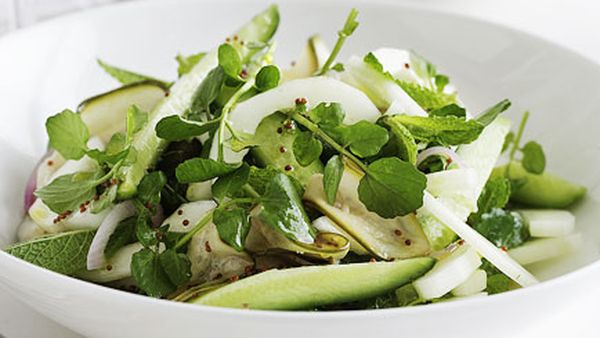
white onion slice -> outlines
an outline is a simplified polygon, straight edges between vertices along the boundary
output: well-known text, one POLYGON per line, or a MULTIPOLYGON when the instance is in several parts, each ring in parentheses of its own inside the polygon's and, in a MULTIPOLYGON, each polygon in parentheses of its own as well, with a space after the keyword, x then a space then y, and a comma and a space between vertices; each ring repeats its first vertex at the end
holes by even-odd
POLYGON ((424 150, 417 155, 417 166, 419 166, 423 161, 431 156, 435 156, 436 155, 445 157, 451 160, 452 163, 456 163, 460 168, 465 168, 467 167, 465 163, 456 152, 448 148, 440 146, 435 146, 424 150))
POLYGON ((92 270, 100 268, 105 265, 105 260, 104 251, 111 235, 113 234, 119 222, 135 214, 135 207, 131 201, 126 201, 116 205, 103 221, 100 225, 92 241, 87 257, 87 269, 92 270))

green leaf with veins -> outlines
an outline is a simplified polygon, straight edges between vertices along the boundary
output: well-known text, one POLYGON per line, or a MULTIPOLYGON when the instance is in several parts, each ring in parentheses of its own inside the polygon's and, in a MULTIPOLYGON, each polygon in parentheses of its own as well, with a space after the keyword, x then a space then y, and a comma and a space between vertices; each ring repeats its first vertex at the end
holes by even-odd
POLYGON ((246 209, 240 208, 225 209, 220 207, 215 210, 213 214, 213 221, 218 231, 220 238, 226 243, 235 249, 240 252, 244 250, 244 243, 250 229, 251 224, 250 221, 250 214, 246 209))
POLYGON ((255 87, 261 92, 263 92, 278 86, 281 77, 280 72, 277 66, 273 65, 268 65, 261 68, 257 74, 255 80, 255 87))
POLYGON ((202 53, 193 54, 186 56, 179 54, 175 57, 178 64, 178 76, 180 77, 190 72, 194 67, 207 53, 201 52, 202 53))
POLYGON ((81 172, 60 176, 55 179, 49 184, 35 191, 34 195, 39 198, 53 211, 58 214, 68 211, 72 211, 78 209, 81 204, 92 199, 96 193, 96 186, 103 182, 100 179, 102 174, 99 170, 95 172, 81 172))
POLYGON ((131 140, 134 134, 141 130, 148 122, 148 113, 141 110, 138 106, 134 104, 128 108, 126 122, 127 139, 131 140))
POLYGON ((226 43, 220 45, 218 49, 218 58, 219 64, 223 69, 226 74, 230 77, 234 79, 238 79, 243 66, 241 58, 238 52, 231 44, 226 43))
POLYGON ((466 112, 465 108, 461 107, 454 103, 453 103, 443 107, 435 109, 429 112, 429 116, 435 117, 439 117, 454 116, 460 118, 466 118, 466 112))
POLYGON ((192 275, 191 270, 191 262, 185 253, 179 253, 172 249, 168 249, 158 255, 158 259, 163 270, 172 284, 178 287, 187 284, 190 280, 192 275))
POLYGON ((137 285, 149 296, 157 298, 160 298, 169 294, 175 291, 177 287, 172 282, 163 267, 159 258, 159 255, 150 249, 144 248, 132 256, 131 267, 132 276, 136 282, 137 285))
POLYGON ((339 155, 333 155, 328 161, 324 169, 323 180, 324 191, 329 204, 333 205, 335 202, 339 185, 341 181, 344 170, 344 164, 342 160, 339 155))
POLYGON ((396 83, 418 104, 425 110, 428 111, 443 107, 456 102, 456 96, 453 94, 447 94, 442 92, 438 92, 419 85, 420 84, 397 80, 396 83))
POLYGON ((477 139, 485 126, 474 120, 465 120, 454 116, 438 117, 428 117, 401 115, 397 115, 391 118, 395 120, 407 128, 416 140, 428 142, 435 142, 445 146, 452 145, 467 144, 477 139))
POLYGON ((203 182, 232 172, 239 168, 241 164, 232 165, 210 159, 200 158, 196 158, 185 161, 176 168, 176 174, 177 180, 181 183, 203 182))
POLYGON ((92 200, 90 207, 90 211, 94 214, 99 213, 109 207, 115 202, 117 196, 118 184, 114 184, 109 187, 100 195, 98 199, 92 200))
POLYGON ((319 126, 326 129, 333 128, 341 125, 345 117, 345 114, 340 104, 335 102, 329 103, 322 102, 320 103, 310 111, 308 115, 312 122, 316 123, 319 126))
POLYGON ((196 121, 200 119, 201 114, 206 113, 210 113, 210 104, 216 100, 220 93, 224 83, 226 75, 222 67, 218 66, 210 71, 198 87, 192 98, 192 103, 188 118, 196 121))
POLYGON ((155 206, 160 202, 161 196, 161 192, 167 182, 166 175, 161 171, 155 171, 145 175, 142 179, 138 187, 136 198, 144 205, 149 204, 155 206))
POLYGON ((157 123, 155 129, 157 136, 168 141, 182 141, 213 131, 218 127, 219 121, 218 119, 211 120, 207 122, 200 122, 189 120, 177 115, 173 115, 164 118, 157 123))
POLYGON ((137 73, 121 68, 108 64, 98 59, 97 62, 102 67, 105 72, 122 84, 126 85, 146 81, 152 81, 160 83, 164 87, 170 87, 172 83, 154 78, 149 76, 137 73))
POLYGON ((478 208, 477 213, 472 214, 469 218, 470 223, 473 224, 477 223, 482 215, 491 211, 495 208, 504 208, 509 201, 511 190, 511 182, 507 178, 501 177, 496 178, 490 178, 486 183, 477 201, 478 208))
POLYGON ((142 206, 138 208, 138 214, 136 218, 135 231, 136 237, 141 244, 145 247, 151 247, 157 244, 158 242, 155 229, 151 228, 151 218, 149 210, 142 206))
POLYGON ((426 177, 412 165, 397 158, 382 158, 368 165, 366 174, 360 181, 358 188, 359 200, 370 210, 385 218, 391 218, 405 215, 419 208, 422 204, 423 196, 423 192, 426 186, 426 177))
POLYGON ((352 125, 342 128, 342 137, 344 145, 349 147, 354 154, 360 157, 367 157, 376 155, 389 140, 389 136, 386 129, 373 123, 366 121, 360 121, 352 125))
POLYGON ((311 132, 306 131, 298 133, 294 140, 293 145, 293 152, 296 159, 301 166, 305 167, 309 165, 318 159, 322 153, 323 147, 322 143, 313 136, 311 132))
POLYGON ((78 230, 73 231, 44 236, 33 240, 16 244, 4 249, 7 253, 41 267, 66 275, 72 275, 86 268, 87 253, 95 234, 95 230, 78 230))
POLYGON ((397 153, 398 157, 412 164, 416 164, 417 156, 417 145, 415 140, 409 130, 405 127, 398 121, 394 119, 390 118, 385 118, 384 122, 390 129, 392 136, 391 142, 395 148, 397 153))
POLYGON ((276 173, 270 180, 261 199, 262 209, 259 215, 260 219, 287 237, 293 240, 304 243, 313 243, 313 239, 315 235, 315 231, 312 227, 309 219, 303 207, 300 195, 296 187, 291 178, 282 173, 276 173))
POLYGON ((56 150, 67 159, 80 159, 86 154, 87 148, 87 142, 89 138, 89 131, 82 119, 80 115, 67 109, 55 115, 48 118, 46 122, 46 128, 49 139, 50 146, 56 150))
POLYGON ((104 255, 108 258, 112 257, 117 251, 126 245, 137 241, 137 238, 135 232, 137 216, 132 216, 121 221, 117 226, 114 232, 110 236, 104 251, 104 255))
POLYGON ((213 198, 219 202, 223 201, 225 197, 231 197, 238 193, 242 188, 248 181, 250 173, 250 168, 245 162, 238 169, 228 174, 219 177, 211 187, 213 198))
POLYGON ((476 117, 475 120, 482 124, 482 125, 487 126, 493 122, 501 113, 505 111, 511 106, 511 102, 507 99, 505 99, 491 107, 487 109, 476 117))
POLYGON ((478 222, 474 225, 474 229, 476 230, 494 244, 499 247, 505 247, 509 249, 516 247, 524 243, 529 237, 529 233, 525 221, 519 213, 507 211, 499 208, 494 208, 489 212, 482 214, 478 222))
POLYGON ((545 169, 546 161, 544 152, 541 145, 534 141, 528 141, 521 150, 523 157, 521 161, 522 166, 527 172, 538 175, 543 173, 545 169))

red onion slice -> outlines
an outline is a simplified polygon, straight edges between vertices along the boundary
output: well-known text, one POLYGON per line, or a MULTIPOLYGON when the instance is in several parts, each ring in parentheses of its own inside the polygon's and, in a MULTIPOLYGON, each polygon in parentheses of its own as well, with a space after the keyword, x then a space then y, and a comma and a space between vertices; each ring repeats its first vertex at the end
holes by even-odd
POLYGON ((134 204, 130 201, 126 201, 114 206, 110 212, 100 225, 92 241, 87 257, 87 270, 93 270, 101 268, 106 263, 104 251, 111 235, 112 235, 120 222, 125 219, 134 215, 136 210, 134 204))
POLYGON ((453 163, 457 164, 461 168, 466 168, 467 166, 458 155, 457 153, 450 149, 445 147, 439 146, 434 146, 423 151, 418 154, 417 159, 417 166, 419 166, 423 161, 431 156, 442 156, 448 159, 453 163))
POLYGON ((38 164, 34 169, 30 175, 28 180, 27 183, 24 195, 24 211, 27 212, 31 206, 32 206, 36 199, 36 197, 34 193, 37 188, 37 170, 39 166, 38 164))

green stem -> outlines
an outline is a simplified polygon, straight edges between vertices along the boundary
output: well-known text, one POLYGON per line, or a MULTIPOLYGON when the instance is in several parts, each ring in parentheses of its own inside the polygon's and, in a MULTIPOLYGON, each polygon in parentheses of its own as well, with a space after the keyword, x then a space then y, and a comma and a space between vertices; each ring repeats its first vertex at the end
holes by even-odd
POLYGON ((320 76, 326 73, 332 65, 340 51, 345 41, 353 32, 354 28, 348 29, 355 20, 358 13, 357 9, 352 9, 347 19, 345 24, 344 29, 338 32, 338 39, 333 49, 325 63, 321 69, 316 75, 320 76))
POLYGON ((523 116, 520 123, 519 128, 514 140, 513 146, 510 153, 509 154, 509 162, 512 162, 516 153, 516 152, 519 148, 520 143, 524 130, 526 124, 529 117, 529 113, 527 110, 523 115, 523 116))
POLYGON ((217 132, 218 150, 218 161, 222 162, 224 159, 224 137, 225 128, 227 128, 227 122, 228 116, 230 112, 233 108, 241 96, 247 91, 251 89, 254 85, 254 79, 252 78, 247 81, 241 88, 237 90, 223 107, 219 122, 219 128, 217 132))
POLYGON ((306 128, 329 145, 333 148, 339 153, 347 158, 359 167, 363 172, 367 173, 368 167, 359 159, 332 138, 315 124, 297 112, 293 112, 291 116, 292 119, 306 128))
POLYGON ((252 197, 256 198, 260 198, 260 196, 253 187, 248 184, 246 184, 242 186, 242 190, 246 193, 252 197))

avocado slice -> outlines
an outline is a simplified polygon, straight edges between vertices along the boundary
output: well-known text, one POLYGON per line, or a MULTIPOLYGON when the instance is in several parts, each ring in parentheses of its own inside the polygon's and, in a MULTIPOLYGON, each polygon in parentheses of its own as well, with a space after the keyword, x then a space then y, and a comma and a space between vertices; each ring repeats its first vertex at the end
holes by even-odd
POLYGON ((265 310, 297 310, 308 309, 318 306, 354 301, 369 298, 389 292, 415 280, 431 269, 435 263, 435 259, 428 257, 417 258, 390 262, 382 262, 318 266, 310 266, 279 270, 270 270, 241 280, 225 286, 193 300, 192 303, 222 307, 260 309, 265 310))
POLYGON ((565 208, 571 205, 585 195, 587 190, 585 187, 569 182, 552 174, 545 172, 539 175, 528 173, 519 162, 514 162, 500 167, 495 168, 491 177, 503 177, 505 174, 512 181, 518 183, 513 185, 513 190, 510 197, 512 201, 532 206, 546 208, 565 208))

